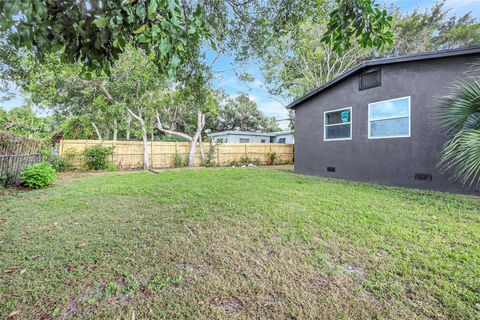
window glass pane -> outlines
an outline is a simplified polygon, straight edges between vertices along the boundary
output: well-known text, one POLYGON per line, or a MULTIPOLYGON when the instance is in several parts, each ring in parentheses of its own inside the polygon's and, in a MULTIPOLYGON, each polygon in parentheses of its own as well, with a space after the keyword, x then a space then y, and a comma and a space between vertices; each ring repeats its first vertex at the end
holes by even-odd
POLYGON ((351 124, 344 124, 346 125, 327 126, 325 131, 326 135, 325 139, 335 139, 346 138, 350 138, 350 128, 351 124))
POLYGON ((408 111, 409 99, 410 98, 406 97, 400 99, 388 101, 374 103, 370 105, 370 120, 373 120, 382 118, 395 117, 408 116, 408 111))
POLYGON ((403 118, 373 121, 370 123, 371 129, 370 133, 371 137, 378 137, 401 136, 409 136, 409 117, 403 118))
POLYGON ((241 143, 249 143, 250 141, 250 139, 248 138, 240 138, 239 141, 241 143))
POLYGON ((282 137, 284 138, 279 138, 278 143, 284 144, 286 140, 286 138, 282 137))
POLYGON ((327 125, 331 124, 335 124, 342 123, 350 122, 350 117, 351 117, 350 113, 350 109, 345 109, 343 110, 342 110, 326 113, 326 123, 327 125))

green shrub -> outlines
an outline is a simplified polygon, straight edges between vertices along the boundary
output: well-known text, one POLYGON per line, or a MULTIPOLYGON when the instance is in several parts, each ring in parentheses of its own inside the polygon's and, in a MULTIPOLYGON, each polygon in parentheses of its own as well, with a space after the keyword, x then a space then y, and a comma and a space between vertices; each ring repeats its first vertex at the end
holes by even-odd
POLYGON ((232 160, 230 164, 230 166, 238 166, 238 164, 237 160, 232 160))
POLYGON ((56 175, 56 171, 50 163, 44 162, 40 162, 40 163, 29 165, 25 167, 21 173, 21 179, 26 186, 30 188, 38 189, 39 188, 43 188, 51 184, 55 179, 56 175))
POLYGON ((254 158, 252 163, 256 165, 256 166, 260 166, 262 164, 260 158, 254 158))
POLYGON ((43 158, 49 157, 53 154, 52 153, 50 150, 46 149, 40 149, 38 152, 43 158))
POLYGON ((61 155, 52 155, 48 158, 48 162, 52 164, 57 172, 64 172, 73 170, 73 164, 75 159, 78 155, 76 150, 74 149, 68 149, 61 155))
POLYGON ((204 165, 207 167, 213 167, 217 165, 215 162, 215 158, 216 148, 214 144, 210 143, 209 149, 207 155, 206 154, 206 159, 204 165))
POLYGON ((98 144, 91 147, 87 147, 83 152, 85 164, 86 168, 92 170, 103 170, 107 168, 108 162, 108 157, 113 154, 113 147, 108 147, 98 144))
POLYGON ((2 176, 0 176, 0 186, 6 188, 13 184, 14 180, 12 175, 7 175, 9 174, 2 176))
POLYGON ((270 165, 275 165, 277 161, 276 162, 277 158, 277 154, 276 152, 272 152, 267 154, 268 158, 269 161, 268 161, 270 165))
POLYGON ((252 163, 252 161, 250 157, 246 156, 242 156, 240 159, 240 164, 245 165, 251 163, 252 163))
POLYGON ((183 167, 185 165, 185 161, 184 160, 181 156, 181 155, 176 152, 173 156, 173 164, 175 168, 183 167))
POLYGON ((108 164, 107 166, 107 170, 111 172, 116 171, 118 170, 118 166, 114 164, 108 164))

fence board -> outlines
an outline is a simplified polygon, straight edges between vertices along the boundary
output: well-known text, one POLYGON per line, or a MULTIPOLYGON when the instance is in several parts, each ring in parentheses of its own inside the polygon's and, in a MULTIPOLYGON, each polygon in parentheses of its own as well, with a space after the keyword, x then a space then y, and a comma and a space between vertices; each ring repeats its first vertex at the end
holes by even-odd
MULTIPOLYGON (((269 153, 274 152, 277 154, 277 161, 281 163, 293 163, 293 144, 253 143, 222 143, 215 146, 216 151, 212 158, 217 165, 224 166, 228 166, 234 161, 240 162, 242 157, 248 157, 252 159, 258 158, 263 165, 269 163, 269 153)), ((143 168, 143 145, 142 141, 109 141, 87 140, 62 140, 60 144, 60 154, 74 151, 79 155, 74 162, 74 166, 79 167, 82 162, 81 155, 86 147, 92 146, 98 144, 114 147, 114 152, 111 158, 112 163, 123 169, 134 169, 143 168)), ((167 142, 156 141, 148 143, 149 156, 151 167, 157 169, 174 167, 174 156, 176 153, 184 159, 188 157, 190 146, 189 142, 167 142)), ((197 145, 195 155, 195 166, 201 165, 202 161, 199 144, 197 145)), ((208 143, 203 143, 206 155, 210 147, 208 143)))
POLYGON ((21 136, 7 132, 0 132, 0 178, 9 180, 12 182, 18 182, 20 179, 20 174, 24 167, 41 161, 41 157, 38 153, 39 149, 45 144, 42 141, 21 136))

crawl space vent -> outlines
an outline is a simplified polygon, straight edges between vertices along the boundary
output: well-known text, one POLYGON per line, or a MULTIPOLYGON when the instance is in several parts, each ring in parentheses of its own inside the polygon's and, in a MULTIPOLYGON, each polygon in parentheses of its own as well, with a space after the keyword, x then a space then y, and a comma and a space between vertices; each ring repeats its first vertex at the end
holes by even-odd
POLYGON ((432 181, 432 174, 416 173, 414 178, 416 179, 414 180, 425 181, 432 181))

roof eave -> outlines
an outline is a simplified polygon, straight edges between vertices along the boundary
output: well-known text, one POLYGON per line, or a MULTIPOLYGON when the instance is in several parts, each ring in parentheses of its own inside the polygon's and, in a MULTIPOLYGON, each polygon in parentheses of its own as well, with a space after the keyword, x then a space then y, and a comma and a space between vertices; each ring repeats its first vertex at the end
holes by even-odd
POLYGON ((473 47, 449 49, 433 52, 426 52, 418 54, 396 57, 391 57, 366 61, 359 64, 353 68, 324 84, 324 85, 314 89, 303 96, 295 100, 285 107, 288 109, 294 109, 304 102, 315 96, 328 88, 363 69, 372 66, 385 65, 405 62, 425 60, 442 58, 454 56, 459 56, 480 53, 480 46, 473 46, 473 47))

